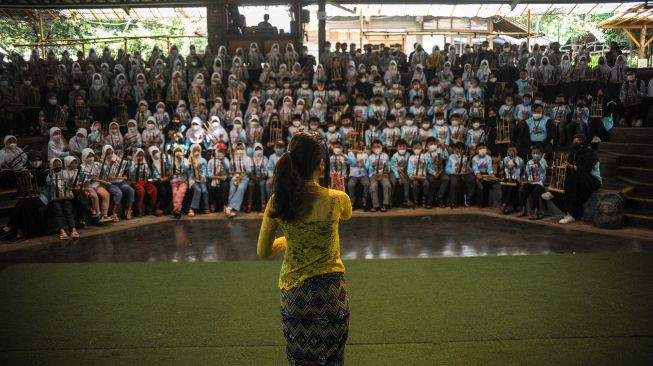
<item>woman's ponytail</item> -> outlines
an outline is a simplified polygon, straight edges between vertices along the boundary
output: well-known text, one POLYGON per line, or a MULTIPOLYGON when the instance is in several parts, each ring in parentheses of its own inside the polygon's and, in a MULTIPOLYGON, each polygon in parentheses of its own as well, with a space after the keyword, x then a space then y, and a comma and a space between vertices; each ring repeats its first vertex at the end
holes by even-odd
POLYGON ((279 159, 275 167, 274 180, 274 199, 270 216, 274 218, 280 218, 285 221, 291 221, 296 218, 298 209, 302 205, 306 189, 304 182, 311 179, 316 168, 325 155, 324 147, 308 133, 298 133, 292 140, 289 146, 289 150, 279 159))
POLYGON ((286 151, 278 161, 275 168, 274 188, 275 198, 273 204, 272 217, 278 217, 286 221, 292 221, 295 217, 296 211, 302 203, 302 199, 305 189, 303 179, 293 167, 292 154, 286 151))

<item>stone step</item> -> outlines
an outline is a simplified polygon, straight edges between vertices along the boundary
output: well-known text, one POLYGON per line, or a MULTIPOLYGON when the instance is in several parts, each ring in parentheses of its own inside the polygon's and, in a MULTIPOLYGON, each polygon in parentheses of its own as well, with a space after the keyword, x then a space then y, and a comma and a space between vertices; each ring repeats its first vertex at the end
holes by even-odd
POLYGON ((619 165, 619 157, 617 154, 609 152, 603 152, 599 151, 598 154, 600 165, 601 173, 602 177, 612 177, 616 176, 618 172, 617 169, 619 165))
POLYGON ((641 211, 641 213, 648 213, 650 212, 653 216, 653 199, 646 198, 642 197, 627 197, 625 202, 626 208, 641 211))
POLYGON ((622 176, 636 180, 642 182, 653 182, 653 168, 644 168, 636 166, 619 166, 617 169, 618 176, 622 176))
POLYGON ((625 183, 634 187, 634 195, 653 195, 653 184, 640 181, 628 177, 622 176, 618 176, 615 178, 625 183))
POLYGON ((653 144, 630 143, 624 142, 604 142, 600 144, 600 150, 603 151, 618 153, 635 154, 653 154, 653 144))
POLYGON ((629 212, 625 212, 624 214, 626 225, 630 227, 644 228, 653 230, 653 216, 647 215, 643 215, 629 212))
POLYGON ((16 196, 16 189, 3 189, 1 190, 0 191, 0 202, 10 200, 14 200, 16 196))
POLYGON ((644 127, 643 128, 629 127, 614 127, 610 132, 610 142, 623 142, 634 143, 649 144, 653 144, 653 129, 644 127))
POLYGON ((617 153, 618 161, 619 165, 632 166, 637 166, 647 168, 653 168, 653 156, 649 155, 635 154, 623 154, 617 153))
POLYGON ((10 216, 12 210, 16 203, 15 199, 11 200, 6 200, 0 201, 0 217, 9 217, 9 214, 10 216))

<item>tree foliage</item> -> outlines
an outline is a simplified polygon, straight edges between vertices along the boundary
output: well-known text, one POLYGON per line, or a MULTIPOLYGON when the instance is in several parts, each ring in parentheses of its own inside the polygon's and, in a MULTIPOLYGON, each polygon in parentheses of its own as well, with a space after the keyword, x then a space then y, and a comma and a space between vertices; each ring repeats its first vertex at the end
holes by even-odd
MULTIPOLYGON (((119 21, 103 20, 99 22, 80 19, 62 19, 54 20, 49 16, 44 16, 44 31, 45 39, 82 39, 116 37, 157 36, 206 35, 206 19, 195 20, 178 18, 119 21)), ((9 51, 14 50, 26 56, 32 51, 27 47, 15 47, 15 45, 37 43, 39 39, 39 21, 35 18, 0 21, 0 47, 9 51)), ((166 51, 168 46, 166 39, 153 39, 143 38, 128 40, 129 51, 150 51, 155 45, 166 51)), ((206 36, 198 38, 171 38, 171 45, 177 45, 182 53, 187 53, 191 43, 199 50, 203 49, 207 43, 206 36)), ((120 49, 125 47, 122 39, 115 41, 93 41, 85 42, 84 47, 87 54, 90 48, 101 49, 108 46, 114 54, 120 49)), ((78 50, 82 50, 82 44, 64 46, 46 46, 58 53, 67 48, 72 56, 78 50)))

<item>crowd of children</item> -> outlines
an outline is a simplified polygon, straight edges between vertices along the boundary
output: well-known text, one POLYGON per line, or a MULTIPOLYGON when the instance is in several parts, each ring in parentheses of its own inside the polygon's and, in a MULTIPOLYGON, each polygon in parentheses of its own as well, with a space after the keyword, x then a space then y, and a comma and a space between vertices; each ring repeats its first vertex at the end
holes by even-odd
MULTIPOLYGON (((43 60, 36 50, 28 62, 15 55, 1 65, 0 90, 8 134, 0 154, 3 186, 14 186, 26 168, 39 185, 42 205, 27 206, 50 209, 61 238, 77 237, 79 223, 112 222, 148 214, 181 216, 223 211, 228 218, 254 209, 264 211, 274 180, 275 165, 295 133, 306 130, 321 136, 329 151, 329 184, 347 191, 356 207, 383 212, 394 206, 454 207, 458 204, 488 206, 493 185, 501 184, 503 213, 518 212, 533 219, 540 218, 539 196, 554 200, 567 215, 561 223, 579 219, 578 197, 558 197, 546 192, 547 158, 560 149, 584 157, 584 164, 564 161, 569 177, 585 172, 593 181, 582 185, 584 198, 601 185, 598 160, 592 149, 608 137, 616 116, 636 125, 644 118, 644 83, 636 78, 636 70, 627 68, 615 47, 593 66, 585 49, 573 55, 562 53, 556 43, 546 47, 507 44, 495 51, 485 42, 458 48, 452 45, 426 52, 418 43, 408 56, 396 45, 359 49, 338 43, 334 51, 328 42, 317 59, 302 49, 298 54, 289 42, 283 53, 276 43, 265 56, 254 43, 247 52, 240 48, 230 55, 225 47, 198 53, 194 49, 184 58, 174 45, 167 56, 155 46, 147 59, 139 52, 114 56, 107 47, 99 56, 93 49, 72 59, 66 50, 59 59, 51 50, 43 60), (48 135, 47 161, 35 151, 25 153, 18 145, 19 136, 32 133, 48 135), (32 171, 46 168, 44 180, 32 171)), ((6 233, 25 235, 27 228, 16 219, 3 228, 6 233)))

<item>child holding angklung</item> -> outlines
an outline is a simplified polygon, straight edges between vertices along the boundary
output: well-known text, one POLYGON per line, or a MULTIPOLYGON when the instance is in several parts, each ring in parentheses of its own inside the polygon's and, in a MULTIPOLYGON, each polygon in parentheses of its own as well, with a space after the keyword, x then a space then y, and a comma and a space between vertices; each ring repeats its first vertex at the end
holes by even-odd
POLYGON ((529 220, 537 220, 541 218, 539 207, 539 199, 544 190, 544 184, 546 176, 546 172, 548 167, 546 161, 542 155, 542 148, 538 145, 533 145, 531 148, 531 159, 526 163, 525 170, 526 181, 523 185, 520 192, 520 204, 522 207, 522 212, 517 216, 522 217, 528 216, 529 220), (527 210, 527 205, 529 197, 531 202, 531 209, 530 214, 527 210))

